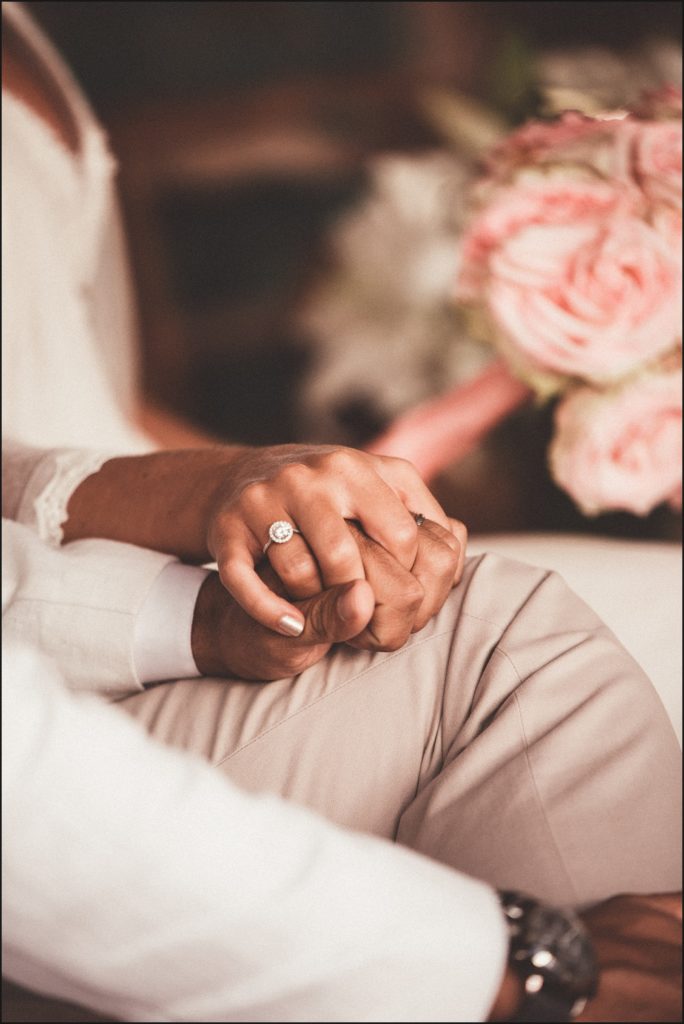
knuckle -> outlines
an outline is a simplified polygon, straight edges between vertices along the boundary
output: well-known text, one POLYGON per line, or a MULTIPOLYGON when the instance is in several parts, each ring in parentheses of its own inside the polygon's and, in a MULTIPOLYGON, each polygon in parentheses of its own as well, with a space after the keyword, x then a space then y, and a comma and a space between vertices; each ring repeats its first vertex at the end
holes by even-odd
POLYGON ((421 605, 424 599, 425 593, 423 588, 418 580, 411 576, 407 580, 402 583, 401 589, 397 596, 396 605, 403 611, 407 613, 415 612, 421 605))
POLYGON ((397 525, 392 534, 393 540, 402 548, 409 549, 417 543, 418 527, 414 520, 406 520, 397 525))
POLYGON ((407 622, 403 624, 397 621, 397 617, 386 610, 376 615, 364 632, 367 643, 365 649, 386 652, 393 652, 402 648, 410 636, 410 628, 407 622))
POLYGON ((359 463, 359 455, 352 450, 347 448, 340 447, 324 454, 321 458, 321 462, 324 468, 337 475, 345 475, 353 468, 357 467, 359 463))
POLYGON ((383 462, 388 468, 396 473, 403 478, 410 477, 418 478, 419 474, 413 463, 404 457, 394 456, 380 456, 383 462))
POLYGON ((247 509, 252 509, 261 505, 267 500, 268 490, 267 485, 262 481, 252 481, 245 486, 242 491, 240 497, 240 504, 247 509))
POLYGON ((425 592, 420 584, 412 577, 410 583, 402 583, 400 591, 396 592, 392 599, 391 606, 395 621, 387 627, 391 630, 399 628, 395 623, 413 623, 415 617, 425 598, 425 592))
POLYGON ((435 613, 436 609, 431 609, 425 611, 416 616, 410 632, 414 634, 422 630, 427 624, 435 613))
POLYGON ((288 490, 299 490, 297 489, 308 487, 311 479, 311 471, 309 467, 301 462, 293 462, 283 467, 279 472, 277 478, 278 482, 282 483, 288 490))
POLYGON ((454 534, 446 530, 439 537, 441 544, 447 547, 457 555, 460 553, 461 547, 461 542, 454 534))
POLYGON ((338 538, 331 542, 326 551, 326 561, 331 568, 338 571, 353 567, 356 562, 358 551, 356 544, 350 539, 338 538))
POLYGON ((394 652, 399 650, 404 646, 408 639, 408 632, 396 632, 392 634, 384 636, 378 650, 389 652, 394 652))
POLYGON ((397 458, 398 468, 403 476, 414 478, 418 480, 422 480, 414 464, 409 460, 405 458, 397 458))
POLYGON ((434 552, 431 557, 431 566, 436 575, 441 576, 447 576, 453 574, 458 564, 459 558, 459 550, 448 545, 444 544, 439 546, 434 552))
POLYGON ((468 539, 468 530, 465 524, 460 521, 452 521, 452 528, 454 534, 464 548, 468 539))
POLYGON ((278 572, 286 575, 290 578, 300 579, 318 576, 315 567, 309 555, 305 552, 300 553, 284 554, 280 556, 282 561, 278 572))

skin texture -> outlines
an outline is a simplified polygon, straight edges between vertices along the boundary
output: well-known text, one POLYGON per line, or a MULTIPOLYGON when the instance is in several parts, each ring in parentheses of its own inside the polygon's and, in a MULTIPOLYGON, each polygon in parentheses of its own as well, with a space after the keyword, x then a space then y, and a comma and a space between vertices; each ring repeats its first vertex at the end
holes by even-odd
MULTIPOLYGON (((407 571, 380 546, 363 535, 353 523, 347 527, 360 546, 366 578, 301 595, 296 604, 305 618, 305 629, 299 637, 284 637, 262 626, 248 615, 222 586, 217 573, 212 573, 202 586, 195 609, 192 631, 193 656, 202 674, 268 680, 295 675, 319 661, 335 643, 345 642, 360 649, 377 650, 397 650, 439 610, 453 585, 454 577, 463 559, 461 547, 450 532, 427 520, 420 528, 418 551, 412 572, 407 571)), ((258 571, 264 582, 275 590, 282 591, 283 585, 269 564, 263 564, 258 571)))
POLYGON ((420 512, 451 535, 459 550, 452 583, 461 577, 466 538, 465 526, 447 517, 409 462, 400 459, 371 455, 348 448, 329 446, 284 445, 261 448, 225 447, 112 459, 75 489, 68 506, 68 519, 64 527, 64 542, 86 537, 108 538, 174 554, 186 562, 216 561, 222 583, 249 615, 267 628, 288 634, 281 621, 285 615, 304 627, 302 610, 272 589, 256 570, 264 559, 263 549, 271 522, 285 519, 302 530, 284 545, 271 544, 265 556, 291 597, 304 598, 334 586, 366 578, 359 532, 351 532, 347 521, 352 520, 410 574, 419 552, 419 529, 411 511, 420 512))
POLYGON ((599 905, 583 916, 592 937, 601 968, 598 994, 576 1020, 581 1021, 682 1021, 681 971, 682 909, 681 893, 668 894, 620 896, 599 905))

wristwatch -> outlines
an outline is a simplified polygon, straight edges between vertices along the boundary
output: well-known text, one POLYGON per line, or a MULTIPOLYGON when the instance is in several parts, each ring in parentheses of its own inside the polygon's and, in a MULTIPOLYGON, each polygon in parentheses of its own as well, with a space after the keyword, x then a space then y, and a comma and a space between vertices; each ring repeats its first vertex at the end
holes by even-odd
POLYGON ((570 910, 549 907, 519 892, 503 891, 499 895, 509 931, 509 965, 522 981, 524 992, 523 1002, 513 1020, 521 1022, 542 1022, 546 1024, 571 1021, 583 1010, 586 1003, 597 991, 598 965, 589 936, 578 916, 570 910))

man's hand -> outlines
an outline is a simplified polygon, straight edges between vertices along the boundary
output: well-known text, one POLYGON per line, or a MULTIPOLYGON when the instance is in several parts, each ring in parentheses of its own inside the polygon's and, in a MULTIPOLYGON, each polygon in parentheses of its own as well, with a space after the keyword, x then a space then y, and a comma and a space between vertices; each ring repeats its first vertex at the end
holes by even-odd
POLYGON ((582 916, 593 942, 600 967, 599 990, 579 1017, 577 1021, 622 1021, 665 1022, 682 1020, 682 904, 681 893, 672 894, 619 896, 597 906, 582 916))
MULTIPOLYGON (((312 595, 302 586, 295 602, 306 623, 300 637, 284 637, 264 627, 249 616, 222 586, 216 573, 211 574, 201 588, 195 610, 192 633, 193 655, 200 671, 207 675, 230 676, 264 681, 294 675, 320 660, 333 644, 343 642, 368 650, 396 650, 441 608, 456 578, 460 578, 465 556, 466 529, 454 520, 451 532, 426 519, 419 529, 418 553, 411 573, 405 569, 378 544, 366 537, 358 527, 348 524, 361 552, 366 579, 336 586, 312 595)), ((282 594, 283 585, 270 566, 262 563, 258 571, 266 584, 282 594)))
POLYGON ((346 521, 354 520, 406 570, 411 570, 417 556, 419 528, 412 513, 419 513, 448 530, 450 526, 447 516, 412 466, 406 460, 370 454, 338 446, 283 445, 260 448, 228 446, 192 451, 156 452, 149 455, 113 458, 79 484, 70 498, 64 532, 65 542, 88 537, 108 538, 174 554, 182 560, 201 564, 215 559, 224 586, 254 619, 277 632, 293 636, 302 622, 301 613, 286 596, 308 587, 307 595, 364 577, 363 557, 346 521), (284 584, 284 591, 274 592, 258 572, 272 522, 285 520, 299 531, 285 544, 270 543, 265 557, 284 584))
POLYGON ((261 561, 271 522, 288 521, 300 531, 285 544, 270 544, 266 556, 290 596, 310 596, 324 589, 364 577, 364 558, 347 521, 358 521, 366 536, 379 544, 408 572, 412 569, 418 550, 418 528, 411 512, 421 513, 448 530, 449 520, 416 471, 406 460, 373 455, 339 446, 282 445, 263 449, 248 449, 236 457, 211 498, 206 529, 209 550, 216 561, 223 584, 253 618, 272 629, 284 632, 282 618, 294 610, 261 579, 255 568, 261 561))
MULTIPOLYGON (((597 995, 589 1001, 582 1013, 575 1018, 579 1022, 667 1022, 682 1021, 682 906, 681 893, 653 895, 627 895, 615 897, 596 906, 581 916, 592 940, 599 965, 599 982, 597 995)), ((513 971, 508 967, 489 1020, 501 1021, 513 1018, 523 997, 522 985, 513 971)))
POLYGON ((462 575, 466 552, 467 530, 463 524, 455 520, 450 521, 451 530, 426 519, 420 527, 418 550, 411 571, 406 570, 381 547, 367 537, 354 524, 350 526, 362 556, 366 578, 371 585, 375 596, 375 607, 372 619, 361 633, 348 642, 354 647, 369 650, 396 650, 403 646, 411 634, 420 630, 440 610, 452 588, 462 575))
MULTIPOLYGON (((200 588, 193 619, 191 638, 193 657, 202 675, 223 677, 228 676, 257 681, 268 681, 298 674, 322 659, 333 644, 349 640, 363 630, 372 617, 375 597, 370 586, 364 579, 334 587, 296 604, 305 618, 304 630, 299 637, 281 636, 252 619, 223 587, 217 573, 211 573, 200 588)), ((261 567, 260 576, 277 592, 283 585, 270 567, 261 567)))

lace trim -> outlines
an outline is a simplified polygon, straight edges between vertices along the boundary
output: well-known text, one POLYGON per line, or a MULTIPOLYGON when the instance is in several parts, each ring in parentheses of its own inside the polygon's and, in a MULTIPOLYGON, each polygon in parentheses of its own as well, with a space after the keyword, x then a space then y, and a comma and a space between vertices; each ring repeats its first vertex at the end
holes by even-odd
POLYGON ((105 462, 114 456, 110 453, 74 451, 65 451, 55 457, 55 471, 46 485, 33 501, 36 529, 42 540, 55 547, 59 547, 63 540, 63 525, 68 518, 67 509, 68 503, 74 491, 86 478, 99 470, 105 462))

